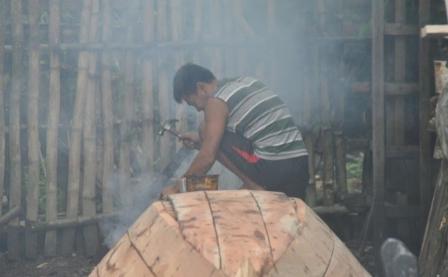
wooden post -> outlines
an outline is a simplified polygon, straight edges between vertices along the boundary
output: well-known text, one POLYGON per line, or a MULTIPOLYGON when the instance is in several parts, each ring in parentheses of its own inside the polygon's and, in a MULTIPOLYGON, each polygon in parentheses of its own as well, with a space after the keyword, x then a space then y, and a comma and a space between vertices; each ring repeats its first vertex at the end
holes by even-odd
POLYGON ((335 167, 334 162, 334 148, 333 119, 331 113, 332 108, 330 104, 330 99, 328 83, 329 83, 329 75, 327 62, 328 54, 324 49, 320 49, 319 62, 320 80, 320 94, 321 116, 323 127, 321 135, 323 143, 323 172, 324 200, 324 205, 333 205, 335 200, 335 176, 334 171, 335 167))
MULTIPOLYGON (((323 163, 324 161, 323 170, 323 175, 324 201, 324 205, 329 206, 334 204, 335 198, 335 193, 334 170, 334 154, 333 152, 334 148, 333 133, 331 129, 325 128, 327 129, 323 129, 321 134, 323 141, 323 163)), ((325 110, 325 107, 321 109, 325 110)))
POLYGON ((341 131, 335 134, 335 136, 336 160, 335 158, 336 164, 336 181, 338 188, 338 192, 343 198, 347 193, 347 189, 346 166, 346 141, 344 136, 341 131))
MULTIPOLYGON (((114 118, 112 110, 113 104, 111 68, 111 53, 107 51, 103 51, 101 55, 102 69, 101 81, 102 97, 103 124, 104 128, 104 137, 102 183, 102 205, 103 213, 109 213, 113 211, 113 198, 111 189, 111 179, 113 172, 114 165, 113 118, 114 118)), ((103 18, 102 27, 102 37, 103 43, 107 44, 110 40, 111 34, 110 29, 111 5, 110 0, 103 0, 102 3, 103 18)))
MULTIPOLYGON (((57 211, 58 157, 58 146, 60 106, 60 95, 61 91, 60 76, 60 60, 58 51, 52 50, 50 53, 50 81, 49 106, 51 109, 48 114, 47 145, 46 149, 47 163, 47 176, 48 180, 47 187, 47 194, 46 221, 53 221, 57 219, 57 211)), ((60 41, 60 0, 51 0, 49 3, 50 8, 49 13, 49 45, 57 45, 60 41)), ((45 255, 50 256, 55 256, 57 248, 57 235, 56 231, 52 230, 46 233, 44 251, 45 255)))
MULTIPOLYGON (((427 40, 420 40, 419 47, 419 122, 419 175, 420 197, 421 216, 423 220, 427 217, 431 201, 431 184, 433 179, 431 173, 432 148, 431 143, 431 135, 428 131, 428 126, 430 117, 431 77, 431 71, 430 42, 427 40)), ((422 27, 430 22, 431 16, 431 0, 419 0, 419 25, 422 27)), ((420 225, 423 227, 425 221, 422 221, 420 225)))
MULTIPOLYGON (((77 84, 74 109, 73 113, 71 131, 71 141, 69 153, 69 169, 67 196, 67 206, 66 214, 67 218, 73 218, 78 216, 79 210, 80 169, 81 147, 81 137, 83 118, 86 94, 88 71, 88 51, 80 51, 78 59, 78 71, 77 84)), ((92 0, 84 0, 81 17, 80 35, 79 38, 81 43, 86 43, 88 40, 90 15, 92 0)), ((67 255, 72 254, 75 238, 75 229, 68 229, 63 232, 62 247, 62 254, 67 255)))
MULTIPOLYGON (((398 96, 393 99, 394 128, 393 129, 394 144, 403 145, 405 138, 405 105, 403 97, 398 96)), ((406 37, 402 36, 397 36, 394 38, 395 42, 395 53, 394 55, 395 59, 394 63, 395 65, 394 72, 395 78, 395 82, 404 82, 406 77, 406 49, 407 51, 406 42, 406 37)), ((407 9, 405 0, 395 0, 395 23, 402 24, 406 24, 406 13, 407 9)))
MULTIPOLYGON (((83 170, 82 207, 82 216, 92 217, 96 215, 95 191, 96 177, 96 105, 97 73, 97 54, 91 51, 88 55, 88 77, 86 91, 86 101, 83 128, 83 170)), ((83 228, 83 232, 85 245, 85 252, 87 256, 95 256, 98 246, 98 234, 96 225, 88 225, 83 228)), ((99 0, 92 0, 90 24, 89 29, 89 42, 95 42, 97 37, 99 6, 99 0)))
MULTIPOLYGON (((22 0, 11 1, 12 31, 13 41, 12 78, 9 113, 9 144, 10 166, 10 179, 9 202, 9 208, 21 206, 22 184, 20 134, 20 103, 23 86, 23 51, 23 45, 24 41, 22 17, 22 0)), ((18 259, 20 254, 20 245, 19 234, 11 229, 8 229, 8 255, 10 259, 18 259)), ((10 224, 17 225, 18 219, 10 221, 10 224)))
MULTIPOLYGON (((40 148, 38 124, 38 109, 40 69, 39 31, 39 0, 30 0, 28 8, 29 13, 30 33, 29 67, 28 96, 28 181, 26 195, 27 202, 26 215, 27 220, 32 222, 37 221, 38 215, 40 172, 39 164, 40 160, 40 148)), ((26 255, 29 259, 37 256, 37 234, 29 232, 26 233, 25 244, 26 255)))
MULTIPOLYGON (((5 164, 5 158, 6 154, 5 149, 5 117, 4 119, 5 113, 4 101, 5 93, 5 86, 4 65, 4 47, 0 47, 0 216, 2 215, 3 201, 4 191, 5 193, 4 186, 5 164)), ((0 45, 4 46, 5 36, 5 32, 6 4, 4 0, 0 0, 0 45)))
POLYGON ((385 171, 385 129, 384 106, 384 0, 372 1, 372 83, 372 136, 373 172, 373 184, 374 234, 374 244, 377 256, 377 264, 380 265, 379 252, 381 244, 383 240, 384 228, 384 193, 385 171))

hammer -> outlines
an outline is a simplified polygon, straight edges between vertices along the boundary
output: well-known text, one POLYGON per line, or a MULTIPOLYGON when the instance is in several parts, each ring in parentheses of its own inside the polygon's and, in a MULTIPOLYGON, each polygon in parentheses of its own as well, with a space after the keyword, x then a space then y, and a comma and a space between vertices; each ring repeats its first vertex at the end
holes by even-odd
POLYGON ((170 120, 166 120, 161 124, 161 128, 158 133, 161 136, 163 136, 165 132, 167 132, 175 136, 180 139, 182 139, 182 137, 175 129, 175 124, 179 121, 176 119, 168 119, 170 120))
MULTIPOLYGON (((183 141, 184 141, 184 138, 176 131, 175 126, 175 124, 179 121, 176 119, 168 119, 170 120, 166 120, 161 124, 161 128, 158 133, 161 136, 163 136, 165 132, 167 132, 175 136, 179 139, 183 141)), ((198 149, 200 148, 200 144, 196 142, 192 142, 194 143, 190 146, 187 147, 198 149)))

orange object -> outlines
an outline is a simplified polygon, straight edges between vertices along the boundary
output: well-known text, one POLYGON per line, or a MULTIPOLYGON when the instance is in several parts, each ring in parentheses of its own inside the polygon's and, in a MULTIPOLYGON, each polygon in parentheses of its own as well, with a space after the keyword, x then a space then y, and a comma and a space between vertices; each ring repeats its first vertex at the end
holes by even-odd
POLYGON ((200 191, 171 195, 169 201, 157 201, 141 215, 128 232, 94 269, 89 276, 195 276, 320 276, 344 277, 349 276, 370 276, 346 247, 315 213, 300 199, 290 198, 283 194, 274 192, 238 190, 239 191, 200 191))

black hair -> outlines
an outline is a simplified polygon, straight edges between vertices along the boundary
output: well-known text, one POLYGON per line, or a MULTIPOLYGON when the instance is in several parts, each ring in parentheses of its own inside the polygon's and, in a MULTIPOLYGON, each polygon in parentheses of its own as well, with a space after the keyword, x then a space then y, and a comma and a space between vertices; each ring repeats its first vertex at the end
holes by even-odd
POLYGON ((174 98, 177 103, 182 103, 183 97, 195 93, 198 82, 203 82, 210 83, 216 79, 212 72, 208 69, 198 65, 191 63, 187 63, 178 69, 175 75, 173 82, 173 94, 174 98))

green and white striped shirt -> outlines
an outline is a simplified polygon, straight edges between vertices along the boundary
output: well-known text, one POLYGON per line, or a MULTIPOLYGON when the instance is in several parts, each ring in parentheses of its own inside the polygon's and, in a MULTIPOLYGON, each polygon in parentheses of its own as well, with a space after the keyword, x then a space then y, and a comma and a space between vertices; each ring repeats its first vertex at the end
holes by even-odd
POLYGON ((243 136, 252 142, 254 149, 254 154, 263 159, 270 160, 279 160, 298 157, 307 155, 307 151, 300 132, 294 122, 290 112, 282 100, 263 84, 263 83, 256 79, 248 77, 234 79, 227 79, 219 82, 218 89, 214 96, 226 102, 229 109, 229 115, 227 121, 227 130, 243 136))

